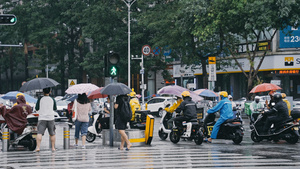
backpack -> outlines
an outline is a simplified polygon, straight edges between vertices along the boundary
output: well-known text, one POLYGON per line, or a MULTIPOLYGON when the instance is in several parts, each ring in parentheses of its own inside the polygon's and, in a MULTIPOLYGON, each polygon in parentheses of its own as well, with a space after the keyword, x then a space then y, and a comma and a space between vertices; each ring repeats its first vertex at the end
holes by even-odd
POLYGON ((131 99, 124 97, 122 98, 123 102, 123 103, 121 107, 120 112, 121 117, 124 122, 129 122, 131 120, 132 116, 132 112, 131 107, 129 101, 131 99))

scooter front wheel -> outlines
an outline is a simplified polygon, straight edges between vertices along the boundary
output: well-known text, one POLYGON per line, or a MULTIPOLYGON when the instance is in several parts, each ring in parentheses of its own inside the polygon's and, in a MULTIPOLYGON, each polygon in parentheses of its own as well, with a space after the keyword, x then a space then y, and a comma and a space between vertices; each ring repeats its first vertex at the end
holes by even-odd
POLYGON ((299 138, 294 132, 289 133, 291 134, 290 137, 289 137, 285 139, 288 143, 292 144, 296 144, 298 142, 299 138))
POLYGON ((203 141, 203 134, 201 130, 199 130, 196 134, 194 140, 194 141, 197 145, 201 145, 203 141))
POLYGON ((240 144, 242 142, 243 138, 242 132, 239 128, 238 130, 236 130, 234 138, 232 139, 235 144, 240 144))
POLYGON ((262 138, 257 135, 255 131, 252 131, 251 133, 251 137, 252 141, 257 142, 263 141, 262 140, 262 138))
POLYGON ((163 132, 163 130, 162 129, 158 131, 158 134, 161 139, 162 140, 166 140, 167 136, 168 138, 168 133, 163 132))
POLYGON ((28 146, 28 148, 31 152, 32 151, 36 149, 37 142, 36 144, 36 139, 32 138, 31 137, 30 142, 28 146))
POLYGON ((179 142, 180 138, 180 136, 181 136, 179 131, 178 130, 176 131, 172 130, 170 134, 170 138, 171 142, 175 143, 175 144, 179 142))
POLYGON ((94 134, 88 131, 88 132, 86 136, 86 141, 91 143, 92 142, 96 139, 96 134, 94 134))

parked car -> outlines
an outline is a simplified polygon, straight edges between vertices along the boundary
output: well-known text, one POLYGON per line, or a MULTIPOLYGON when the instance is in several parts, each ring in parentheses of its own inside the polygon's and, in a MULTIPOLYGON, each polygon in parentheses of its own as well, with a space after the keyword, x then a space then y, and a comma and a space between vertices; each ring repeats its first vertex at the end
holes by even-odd
POLYGON ((293 109, 300 109, 300 98, 297 98, 293 100, 293 109))
POLYGON ((57 112, 60 117, 65 117, 67 113, 68 105, 69 101, 63 100, 57 100, 56 103, 57 108, 57 112))
POLYGON ((153 98, 152 98, 148 101, 147 102, 145 106, 146 108, 146 110, 150 110, 150 113, 155 115, 159 117, 161 117, 163 113, 163 109, 167 106, 166 105, 170 104, 171 105, 174 103, 176 98, 172 97, 155 97, 153 98))

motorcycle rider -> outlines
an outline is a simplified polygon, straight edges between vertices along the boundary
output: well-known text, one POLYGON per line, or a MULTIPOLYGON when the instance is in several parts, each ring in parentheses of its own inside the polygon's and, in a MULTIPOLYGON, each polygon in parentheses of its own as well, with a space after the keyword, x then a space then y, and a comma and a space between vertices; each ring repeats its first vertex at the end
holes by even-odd
MULTIPOLYGON (((172 114, 178 107, 183 101, 183 99, 181 97, 177 96, 176 95, 176 100, 174 104, 170 107, 166 107, 165 109, 168 113, 172 114)), ((169 119, 167 123, 168 123, 168 128, 171 129, 173 125, 174 117, 170 119, 169 119)))
POLYGON ((207 113, 214 113, 220 110, 220 117, 216 123, 215 124, 213 128, 213 130, 210 137, 207 141, 211 143, 212 141, 212 139, 216 139, 217 137, 218 132, 222 123, 224 123, 226 120, 234 118, 233 117, 232 104, 230 100, 226 97, 228 97, 228 93, 225 91, 221 91, 220 93, 219 91, 220 98, 221 96, 221 101, 214 107, 213 108, 208 110, 207 113))
POLYGON ((281 93, 282 97, 282 99, 287 105, 289 113, 290 116, 291 114, 291 106, 290 102, 286 99, 286 94, 285 93, 281 93))
POLYGON ((174 118, 174 120, 175 124, 178 128, 183 129, 182 123, 183 121, 187 121, 193 119, 197 119, 196 106, 195 102, 194 102, 190 96, 190 92, 189 91, 185 91, 181 93, 183 100, 183 101, 177 108, 175 111, 177 113, 183 112, 183 116, 181 116, 174 118))
POLYGON ((269 104, 267 99, 265 102, 266 106, 268 109, 272 109, 270 108, 274 107, 275 103, 274 99, 274 95, 276 91, 274 90, 273 90, 269 92, 270 100, 269 104))
POLYGON ((289 117, 287 105, 282 99, 282 95, 279 93, 275 93, 273 97, 275 102, 275 104, 269 111, 265 112, 264 111, 264 115, 267 115, 267 117, 266 121, 264 125, 263 131, 262 135, 263 134, 267 135, 270 127, 271 127, 272 124, 276 125, 277 124, 288 119, 289 119, 289 117))
POLYGON ((257 117, 260 112, 257 110, 260 109, 264 108, 264 105, 263 104, 258 101, 260 101, 260 97, 259 96, 255 96, 254 100, 250 105, 251 115, 251 119, 254 121, 257 117))
POLYGON ((133 88, 132 91, 130 94, 127 95, 130 96, 130 102, 129 102, 132 112, 132 117, 131 121, 135 121, 135 111, 137 110, 141 110, 141 108, 138 98, 136 96, 136 91, 135 93, 133 88))

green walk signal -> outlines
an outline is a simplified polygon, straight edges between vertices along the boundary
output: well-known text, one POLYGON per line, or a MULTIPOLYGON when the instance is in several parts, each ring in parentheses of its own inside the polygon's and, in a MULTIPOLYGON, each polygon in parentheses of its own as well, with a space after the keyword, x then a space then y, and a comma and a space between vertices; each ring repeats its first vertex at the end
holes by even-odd
POLYGON ((120 56, 118 54, 111 51, 111 52, 106 55, 105 58, 105 65, 106 71, 105 76, 108 77, 115 77, 119 75, 119 63, 118 65, 120 58, 120 56))
POLYGON ((111 66, 110 71, 110 75, 113 76, 117 76, 118 75, 118 71, 116 67, 117 66, 111 66))
POLYGON ((17 20, 16 16, 12 14, 1 14, 0 17, 0 25, 12 25, 16 24, 17 20))

